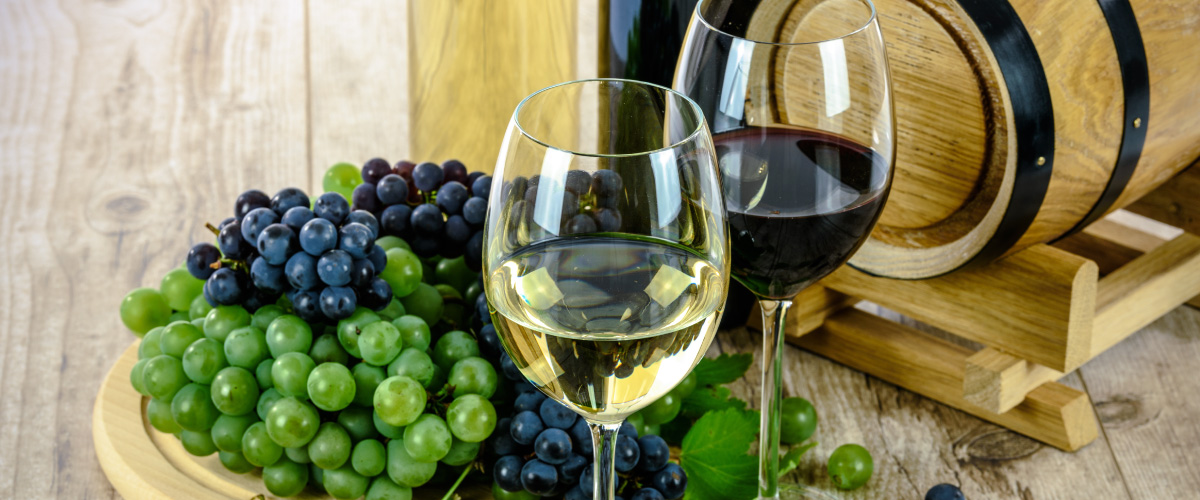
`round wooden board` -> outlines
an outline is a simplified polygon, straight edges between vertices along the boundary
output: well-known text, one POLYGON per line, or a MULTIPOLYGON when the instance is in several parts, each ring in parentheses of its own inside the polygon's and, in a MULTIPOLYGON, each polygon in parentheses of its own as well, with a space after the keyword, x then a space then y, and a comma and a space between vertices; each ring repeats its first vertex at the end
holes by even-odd
MULTIPOLYGON (((95 402, 92 421, 94 446, 101 466, 114 488, 126 499, 256 500, 277 498, 266 491, 259 472, 238 475, 226 470, 215 455, 196 457, 187 453, 177 439, 154 429, 147 420, 146 409, 148 399, 135 391, 129 381, 129 374, 137 359, 138 342, 134 342, 121 356, 105 377, 95 402)), ((460 488, 459 497, 465 499, 484 499, 492 497, 486 487, 476 485, 460 488)), ((412 498, 436 500, 445 494, 432 488, 421 488, 412 498)), ((332 499, 328 495, 308 489, 292 499, 332 499)))

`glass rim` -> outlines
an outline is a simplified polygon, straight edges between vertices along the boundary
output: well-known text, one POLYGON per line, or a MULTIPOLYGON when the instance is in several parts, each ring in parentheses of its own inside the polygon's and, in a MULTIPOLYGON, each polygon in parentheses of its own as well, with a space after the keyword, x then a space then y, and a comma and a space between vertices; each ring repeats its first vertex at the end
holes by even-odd
POLYGON ((870 0, 856 0, 868 6, 870 14, 864 23, 860 26, 850 31, 838 36, 820 40, 797 42, 782 42, 762 41, 735 35, 726 32, 714 26, 702 15, 700 10, 701 6, 713 0, 699 0, 696 5, 694 12, 695 18, 710 30, 733 39, 742 40, 750 43, 782 47, 795 46, 815 45, 836 40, 841 40, 857 34, 867 29, 870 25, 876 21, 877 15, 875 4, 870 0))
POLYGON ((707 128, 707 122, 702 110, 696 102, 684 94, 669 87, 638 80, 615 78, 588 78, 563 82, 543 88, 534 92, 522 99, 515 109, 512 118, 512 123, 521 133, 526 138, 544 147, 577 156, 603 158, 626 158, 651 155, 661 152, 674 149, 694 140, 702 132, 707 128), (676 142, 657 149, 631 153, 590 153, 580 152, 552 145, 536 137, 525 129, 519 119, 522 109, 533 98, 545 92, 561 87, 594 82, 614 82, 626 84, 633 84, 661 89, 674 96, 680 98, 689 105, 692 111, 699 119, 695 128, 684 138, 676 142))

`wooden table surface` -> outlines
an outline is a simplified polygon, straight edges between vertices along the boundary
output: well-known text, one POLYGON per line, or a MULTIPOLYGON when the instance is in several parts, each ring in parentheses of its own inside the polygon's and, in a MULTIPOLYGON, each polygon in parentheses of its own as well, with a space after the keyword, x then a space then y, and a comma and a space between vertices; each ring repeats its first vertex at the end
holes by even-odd
MULTIPOLYGON (((338 160, 361 162, 374 155, 396 160, 408 155, 410 122, 395 110, 410 106, 404 54, 406 6, 384 4, 371 8, 324 0, 292 1, 0 0, 0 455, 0 498, 118 498, 98 465, 92 445, 90 411, 102 377, 133 338, 120 324, 117 307, 126 290, 157 285, 160 276, 180 262, 192 242, 210 238, 202 224, 226 217, 235 196, 246 188, 318 187, 324 168, 338 160)), ((794 479, 829 489, 822 461, 839 443, 858 442, 873 452, 877 470, 869 486, 838 498, 917 499, 939 481, 960 484, 970 499, 1171 499, 1200 497, 1200 333, 1200 312, 1183 306, 1067 377, 1065 383, 1089 392, 1102 425, 1101 437, 1076 454, 1063 453, 896 387, 793 348, 787 354, 786 392, 812 399, 820 415, 819 447, 808 455, 794 479)), ((725 332, 714 344, 714 351, 753 351, 760 341, 754 332, 725 332)), ((749 399, 757 398, 756 383, 744 380, 738 387, 749 399)), ((443 134, 462 134, 462 129, 448 127, 443 134)))

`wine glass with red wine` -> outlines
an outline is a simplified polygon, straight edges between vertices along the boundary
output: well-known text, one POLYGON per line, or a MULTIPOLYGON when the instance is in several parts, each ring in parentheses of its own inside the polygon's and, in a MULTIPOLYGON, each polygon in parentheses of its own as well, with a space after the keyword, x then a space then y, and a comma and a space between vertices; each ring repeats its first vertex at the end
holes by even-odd
MULTIPOLYGON (((779 498, 778 473, 783 324, 793 296, 845 263, 869 235, 882 209, 890 187, 895 146, 890 83, 884 44, 873 5, 867 0, 819 0, 789 1, 701 0, 694 13, 676 69, 673 87, 698 102, 712 129, 725 194, 731 251, 731 275, 757 296, 763 314, 764 344, 759 486, 759 498, 779 498)), ((811 497, 818 493, 793 491, 811 497)))

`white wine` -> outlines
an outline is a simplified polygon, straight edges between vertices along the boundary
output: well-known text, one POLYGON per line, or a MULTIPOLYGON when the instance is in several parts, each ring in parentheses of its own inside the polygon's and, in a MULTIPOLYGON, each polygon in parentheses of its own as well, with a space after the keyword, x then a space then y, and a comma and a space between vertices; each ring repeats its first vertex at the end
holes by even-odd
POLYGON ((718 325, 725 294, 724 270, 687 248, 652 238, 633 239, 608 236, 580 236, 546 240, 520 249, 489 271, 489 296, 495 309, 492 316, 505 347, 525 376, 555 398, 595 421, 617 421, 654 401, 678 384, 706 351, 718 325))

